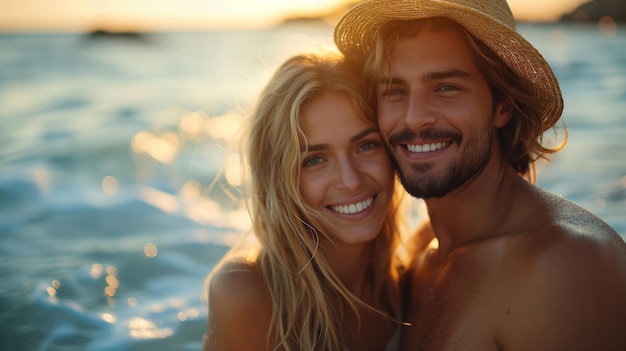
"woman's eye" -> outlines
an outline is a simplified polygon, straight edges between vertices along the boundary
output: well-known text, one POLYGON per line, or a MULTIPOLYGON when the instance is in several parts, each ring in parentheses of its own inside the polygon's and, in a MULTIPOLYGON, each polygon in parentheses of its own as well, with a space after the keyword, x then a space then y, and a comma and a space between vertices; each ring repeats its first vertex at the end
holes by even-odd
POLYGON ((369 142, 365 142, 360 145, 358 151, 361 152, 368 151, 377 148, 380 144, 380 143, 372 141, 367 141, 369 142))
POLYGON ((303 163, 303 167, 311 167, 322 163, 324 159, 318 156, 313 156, 305 159, 303 163))
POLYGON ((390 88, 388 89, 382 90, 380 94, 383 97, 391 97, 404 94, 404 90, 403 89, 395 88, 390 88))

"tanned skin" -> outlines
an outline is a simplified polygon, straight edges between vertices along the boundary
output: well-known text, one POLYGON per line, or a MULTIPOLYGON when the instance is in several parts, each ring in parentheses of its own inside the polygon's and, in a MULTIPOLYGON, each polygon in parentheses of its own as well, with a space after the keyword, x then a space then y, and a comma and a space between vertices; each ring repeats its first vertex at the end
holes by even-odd
POLYGON ((496 131, 510 122, 512 114, 510 104, 494 100, 487 82, 475 64, 469 46, 460 32, 451 29, 439 30, 423 29, 415 37, 399 39, 390 56, 391 86, 382 82, 377 89, 379 127, 410 193, 424 198, 435 238, 417 251, 413 265, 410 302, 403 337, 403 351, 485 351, 626 350, 626 244, 614 230, 590 212, 559 196, 550 193, 528 182, 503 160, 496 131), (452 176, 451 168, 463 170, 452 176))

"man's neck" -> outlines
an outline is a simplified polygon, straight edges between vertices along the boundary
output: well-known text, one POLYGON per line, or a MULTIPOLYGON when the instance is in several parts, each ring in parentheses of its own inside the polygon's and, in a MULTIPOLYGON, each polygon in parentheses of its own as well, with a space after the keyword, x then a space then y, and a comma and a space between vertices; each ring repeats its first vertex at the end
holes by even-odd
POLYGON ((511 167, 500 164, 492 159, 488 165, 478 174, 463 185, 441 198, 426 199, 426 204, 435 236, 439 242, 439 252, 442 258, 447 257, 455 249, 465 245, 501 235, 514 198, 512 194, 516 187, 513 185, 519 182, 526 182, 511 167))

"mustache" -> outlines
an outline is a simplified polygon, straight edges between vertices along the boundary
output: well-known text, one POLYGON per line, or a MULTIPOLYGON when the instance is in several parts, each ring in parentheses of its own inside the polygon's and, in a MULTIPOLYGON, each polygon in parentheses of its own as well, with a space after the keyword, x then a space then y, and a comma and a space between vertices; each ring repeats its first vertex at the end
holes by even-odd
POLYGON ((390 135, 388 142, 389 146, 395 146, 402 143, 409 143, 417 139, 427 140, 444 139, 452 140, 453 142, 460 143, 462 139, 462 137, 460 133, 452 131, 439 130, 433 128, 425 129, 417 133, 407 128, 401 131, 394 134, 390 135))

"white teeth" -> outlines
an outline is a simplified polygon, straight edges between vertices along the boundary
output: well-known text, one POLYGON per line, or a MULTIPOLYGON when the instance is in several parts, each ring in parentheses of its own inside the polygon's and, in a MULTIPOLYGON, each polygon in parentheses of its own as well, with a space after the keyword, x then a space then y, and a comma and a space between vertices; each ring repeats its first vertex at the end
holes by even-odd
POLYGON ((371 206, 372 202, 373 202, 373 198, 369 198, 369 199, 354 204, 346 205, 335 206, 331 206, 331 209, 336 212, 343 214, 353 214, 361 212, 371 206))
POLYGON ((447 142, 443 143, 441 142, 437 142, 439 143, 435 143, 420 145, 407 145, 407 149, 411 152, 416 153, 428 152, 435 151, 441 149, 445 147, 450 144, 447 142))

